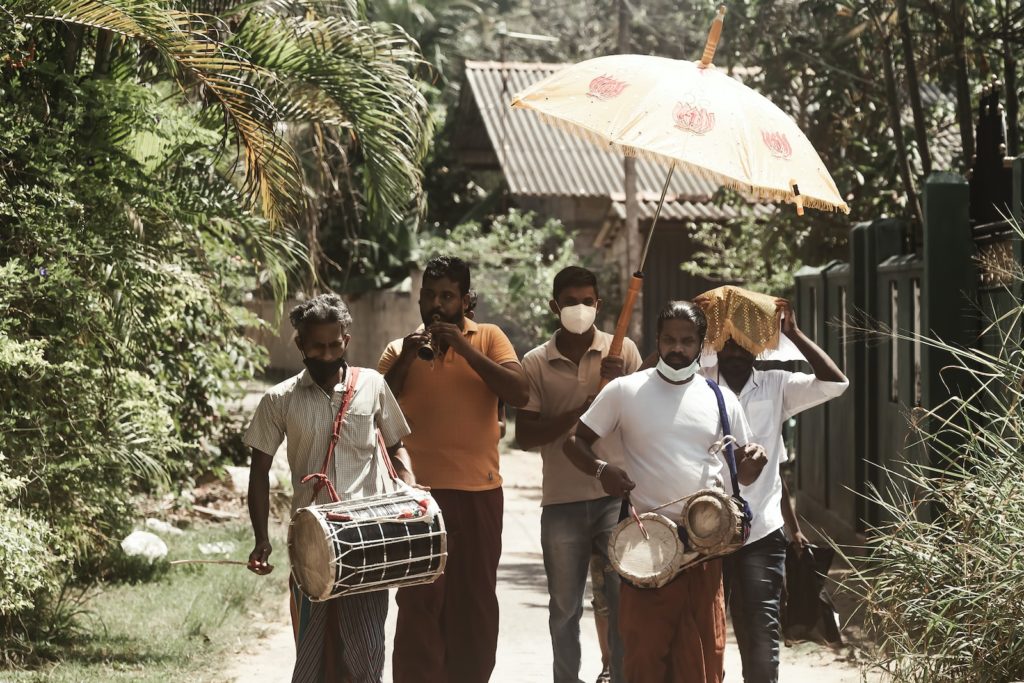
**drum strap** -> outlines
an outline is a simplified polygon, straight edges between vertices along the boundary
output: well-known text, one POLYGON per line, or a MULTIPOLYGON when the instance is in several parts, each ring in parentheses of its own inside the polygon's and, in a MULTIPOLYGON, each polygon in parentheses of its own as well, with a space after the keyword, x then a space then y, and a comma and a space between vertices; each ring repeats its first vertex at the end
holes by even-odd
POLYGON ((331 441, 326 453, 323 464, 319 472, 305 476, 300 482, 305 483, 312 480, 316 480, 314 485, 311 503, 315 502, 317 496, 322 488, 327 487, 332 502, 340 502, 340 498, 327 473, 330 461, 341 434, 344 419, 355 391, 360 368, 349 366, 347 370, 348 378, 346 389, 343 395, 340 407, 334 421, 331 441))
POLYGON ((744 518, 742 526, 743 530, 743 540, 746 541, 749 535, 753 515, 748 503, 740 494, 737 469, 735 458, 733 439, 727 437, 731 437, 731 431, 723 394, 718 384, 709 378, 706 378, 707 383, 716 396, 723 434, 723 440, 733 491, 733 497, 739 502, 744 518))

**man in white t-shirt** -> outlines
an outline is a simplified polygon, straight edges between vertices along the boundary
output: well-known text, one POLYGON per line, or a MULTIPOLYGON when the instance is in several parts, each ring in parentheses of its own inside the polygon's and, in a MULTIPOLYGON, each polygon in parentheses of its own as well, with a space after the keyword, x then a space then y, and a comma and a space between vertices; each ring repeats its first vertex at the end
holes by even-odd
MULTIPOLYGON (((714 443, 722 438, 721 418, 715 393, 697 373, 707 322, 701 309, 692 302, 672 301, 657 318, 659 366, 614 380, 599 394, 565 443, 564 452, 582 472, 597 476, 607 494, 621 497, 627 494, 639 514, 712 485, 731 490, 726 462, 714 443), (593 443, 616 432, 621 436, 625 468, 602 461, 593 450, 593 443)), ((665 586, 655 589, 637 588, 623 582, 620 594, 619 627, 625 650, 624 673, 629 682, 719 683, 723 675, 725 623, 720 560, 711 560, 687 569, 665 586)), ((752 443, 747 423, 736 397, 725 393, 725 409, 738 447, 736 453, 740 484, 749 485, 756 480, 767 459, 763 449, 752 443)), ((682 502, 660 509, 659 513, 677 521, 682 517, 682 502)))
MULTIPOLYGON (((737 397, 746 415, 754 441, 764 445, 768 458, 765 473, 749 486, 741 485, 741 494, 749 504, 754 516, 748 540, 742 549, 726 558, 724 564, 726 582, 730 587, 729 606, 742 662, 744 683, 778 683, 780 620, 779 615, 787 542, 783 528, 788 524, 794 545, 799 549, 807 544, 792 509, 788 493, 779 472, 780 465, 788 460, 781 429, 784 422, 796 414, 841 395, 849 385, 847 378, 825 352, 799 330, 794 313, 786 300, 778 299, 776 305, 782 314, 782 332, 796 347, 811 366, 814 375, 780 370, 761 371, 754 369, 754 355, 731 338, 719 352, 717 365, 705 369, 704 374, 719 383, 725 393, 737 397)), ((695 303, 704 303, 699 295, 695 303)))

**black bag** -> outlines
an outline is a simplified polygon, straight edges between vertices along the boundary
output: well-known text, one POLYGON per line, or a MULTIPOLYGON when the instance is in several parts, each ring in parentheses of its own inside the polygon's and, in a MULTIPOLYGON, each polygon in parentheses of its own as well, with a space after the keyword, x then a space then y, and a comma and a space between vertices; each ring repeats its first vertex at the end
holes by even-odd
POLYGON ((791 544, 787 549, 784 603, 781 612, 782 636, 787 645, 797 642, 806 641, 835 645, 842 644, 838 614, 825 586, 828 572, 834 558, 834 549, 809 545, 799 555, 791 544))

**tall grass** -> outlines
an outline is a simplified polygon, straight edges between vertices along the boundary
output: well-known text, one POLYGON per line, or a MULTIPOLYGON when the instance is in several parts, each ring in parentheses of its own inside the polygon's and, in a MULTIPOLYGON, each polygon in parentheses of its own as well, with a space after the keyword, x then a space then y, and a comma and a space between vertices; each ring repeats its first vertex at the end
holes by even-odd
MULTIPOLYGON (((1024 354, 1019 343, 1024 304, 1009 286, 1002 296, 1012 304, 1000 314, 990 315, 985 334, 997 341, 984 350, 960 348, 936 339, 921 339, 922 343, 949 354, 954 361, 942 371, 943 378, 955 395, 932 410, 917 410, 913 423, 917 443, 909 445, 897 470, 886 470, 887 488, 868 493, 889 521, 870 531, 871 542, 863 557, 851 558, 856 568, 845 586, 861 596, 866 609, 865 621, 878 647, 872 664, 885 671, 894 683, 1000 683, 1024 680, 1024 444, 1024 354), (929 458, 910 456, 926 447, 929 458)), ((1015 284, 1023 281, 1019 265, 1006 274, 1015 284)))

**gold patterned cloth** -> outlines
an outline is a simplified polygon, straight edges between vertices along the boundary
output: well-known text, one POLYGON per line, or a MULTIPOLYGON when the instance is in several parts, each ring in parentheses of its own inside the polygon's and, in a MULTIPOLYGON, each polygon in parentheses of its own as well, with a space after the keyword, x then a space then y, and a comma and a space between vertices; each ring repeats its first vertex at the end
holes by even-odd
POLYGON ((694 299, 703 310, 708 322, 707 334, 704 341, 705 348, 719 352, 730 337, 755 356, 766 350, 778 348, 780 329, 780 316, 776 306, 776 297, 754 292, 734 286, 728 285, 705 292, 694 299))

